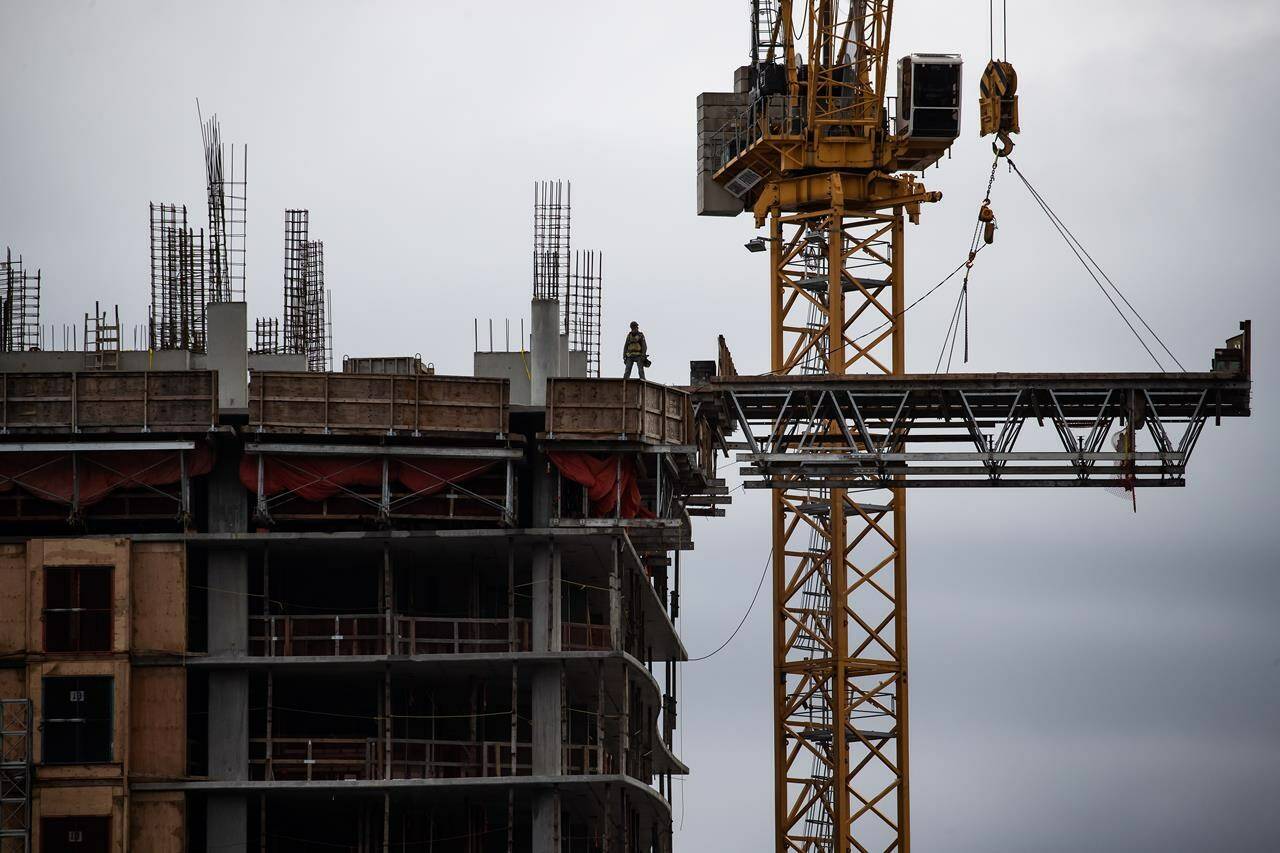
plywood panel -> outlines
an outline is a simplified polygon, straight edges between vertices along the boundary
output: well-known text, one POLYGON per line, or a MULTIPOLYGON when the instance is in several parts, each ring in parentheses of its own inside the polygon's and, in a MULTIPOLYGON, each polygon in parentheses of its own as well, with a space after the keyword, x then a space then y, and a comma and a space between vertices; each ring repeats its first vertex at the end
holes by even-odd
POLYGON ((507 432, 508 381, 504 379, 415 375, 391 375, 324 373, 281 373, 256 371, 251 375, 250 424, 268 432, 315 432, 382 435, 391 432, 475 433, 494 436, 507 432))
POLYGON ((143 777, 169 779, 183 778, 186 772, 186 673, 182 667, 147 667, 134 667, 131 675, 130 714, 130 750, 129 773, 131 778, 143 777))
POLYGON ((111 566, 113 570, 113 605, 112 650, 119 652, 127 651, 130 638, 129 543, 126 539, 97 540, 87 539, 47 539, 28 549, 28 565, 30 572, 29 621, 30 627, 29 648, 43 650, 43 628, 40 621, 44 595, 43 568, 49 566, 111 566))
POLYGON ((26 697, 26 674, 25 667, 0 669, 0 699, 20 699, 26 697))
POLYGON ((39 789, 37 795, 38 817, 86 815, 108 815, 112 813, 114 797, 122 793, 121 789, 109 786, 86 786, 82 787, 52 787, 39 789))
POLYGON ((137 372, 115 371, 108 373, 18 373, 0 374, 0 419, 10 433, 72 433, 141 430, 176 432, 194 432, 206 430, 215 421, 216 375, 209 371, 153 371, 137 372))
POLYGON ((132 650, 136 652, 185 652, 187 648, 187 589, 185 549, 181 543, 135 543, 132 548, 130 583, 132 598, 132 650))
POLYGON ((26 650, 27 621, 27 582, 26 546, 22 544, 0 545, 0 656, 19 654, 26 650))
POLYGON ((185 803, 182 793, 158 793, 134 793, 130 800, 130 849, 150 853, 185 853, 185 803))
POLYGON ((113 696, 113 763, 89 765, 42 765, 43 743, 40 727, 35 729, 33 747, 36 764, 41 765, 40 779, 96 779, 119 777, 123 772, 122 762, 126 753, 129 731, 128 706, 130 667, 128 661, 107 659, 83 659, 79 660, 53 660, 30 664, 27 668, 27 690, 38 720, 41 715, 43 678, 70 676, 110 676, 114 677, 113 696))

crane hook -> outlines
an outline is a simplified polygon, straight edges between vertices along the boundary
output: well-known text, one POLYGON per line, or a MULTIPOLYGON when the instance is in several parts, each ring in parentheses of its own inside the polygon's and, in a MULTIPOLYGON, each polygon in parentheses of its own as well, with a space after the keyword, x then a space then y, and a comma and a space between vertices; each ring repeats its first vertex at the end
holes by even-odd
POLYGON ((1011 153, 1014 147, 1014 143, 1007 131, 998 131, 997 138, 992 144, 993 153, 998 157, 1008 157, 1011 153))

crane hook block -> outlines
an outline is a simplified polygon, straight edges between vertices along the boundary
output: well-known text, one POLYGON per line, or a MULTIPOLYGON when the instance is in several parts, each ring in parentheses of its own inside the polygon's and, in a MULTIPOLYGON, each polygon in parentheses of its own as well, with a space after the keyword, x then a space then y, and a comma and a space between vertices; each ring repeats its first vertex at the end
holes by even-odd
POLYGON ((988 64, 980 80, 980 135, 1000 134, 1006 150, 1012 150, 1012 144, 1007 135, 1020 133, 1018 117, 1017 75, 1011 63, 1001 60, 992 60, 988 64))
POLYGON ((995 231, 997 226, 994 213, 989 204, 984 202, 978 214, 978 219, 983 227, 983 238, 986 244, 991 245, 994 241, 995 231))

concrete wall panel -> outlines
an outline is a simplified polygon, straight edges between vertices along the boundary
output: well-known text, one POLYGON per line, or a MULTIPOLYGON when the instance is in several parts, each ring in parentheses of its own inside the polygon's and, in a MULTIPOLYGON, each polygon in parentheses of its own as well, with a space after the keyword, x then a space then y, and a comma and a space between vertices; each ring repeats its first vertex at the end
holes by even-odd
POLYGON ((135 543, 132 548, 131 589, 133 601, 132 651, 144 653, 158 651, 181 653, 187 651, 187 583, 185 549, 180 543, 135 543))

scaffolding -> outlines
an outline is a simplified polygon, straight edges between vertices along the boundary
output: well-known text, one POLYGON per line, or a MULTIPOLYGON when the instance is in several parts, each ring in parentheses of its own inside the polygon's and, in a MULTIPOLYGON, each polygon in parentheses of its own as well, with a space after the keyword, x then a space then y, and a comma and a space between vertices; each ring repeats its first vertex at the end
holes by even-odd
POLYGON ((7 250, 0 272, 0 284, 3 288, 3 305, 0 309, 0 344, 5 352, 20 352, 38 348, 40 343, 40 293, 41 273, 39 269, 33 274, 26 272, 22 257, 13 260, 11 251, 7 250))
POLYGON ((209 225, 208 260, 209 302, 244 301, 247 175, 247 146, 242 145, 238 173, 234 145, 222 142, 218 119, 216 115, 202 122, 202 137, 206 171, 209 225))
POLYGON ((151 303, 149 321, 149 347, 153 350, 175 349, 204 352, 206 340, 206 319, 205 308, 208 301, 204 231, 192 231, 188 226, 186 206, 151 203, 150 208, 151 272, 151 303))
POLYGON ((25 699, 0 699, 0 847, 5 851, 31 853, 31 799, 32 761, 31 736, 31 703, 25 699))
POLYGON ((307 295, 309 214, 308 210, 290 209, 285 211, 284 298, 283 321, 283 352, 307 355, 307 295))
POLYGON ((585 352, 587 360, 587 375, 593 377, 600 376, 600 356, 602 281, 602 253, 595 251, 580 251, 574 253, 571 273, 568 282, 565 314, 567 318, 570 352, 585 352))

